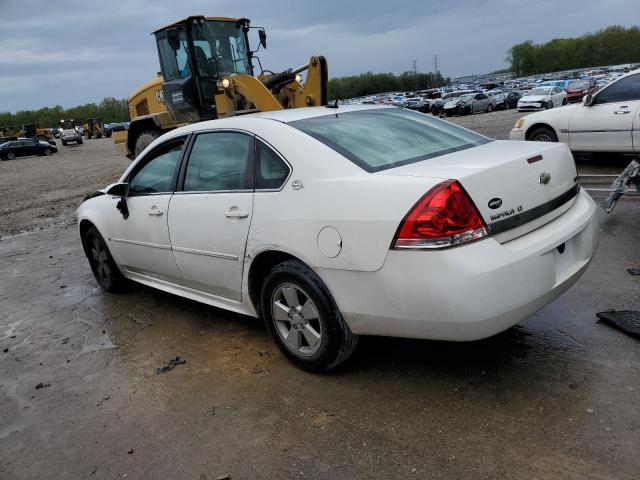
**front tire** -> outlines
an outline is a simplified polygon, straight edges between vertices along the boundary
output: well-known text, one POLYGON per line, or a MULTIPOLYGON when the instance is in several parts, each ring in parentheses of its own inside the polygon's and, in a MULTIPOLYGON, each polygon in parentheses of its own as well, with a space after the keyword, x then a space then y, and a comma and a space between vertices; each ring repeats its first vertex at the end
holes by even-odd
POLYGON ((84 235, 83 242, 84 250, 95 278, 100 287, 106 291, 113 292, 121 290, 126 282, 117 265, 113 259, 103 238, 95 227, 91 226, 84 235))
POLYGON ((16 155, 12 152, 9 152, 6 157, 8 161, 9 160, 14 160, 16 159, 16 155))
POLYGON ((148 130, 141 133, 138 137, 135 144, 134 153, 134 159, 148 146, 156 139, 161 135, 161 132, 156 130, 148 130))
POLYGON ((532 141, 551 142, 558 142, 558 138, 555 132, 551 128, 547 127, 538 127, 529 135, 528 140, 532 141))
POLYGON ((267 329, 284 355, 299 368, 314 372, 326 372, 345 361, 356 348, 358 336, 353 334, 344 320, 329 291, 319 277, 310 269, 298 261, 288 260, 274 267, 263 284, 261 296, 262 315, 267 329))
POLYGON ((44 151, 44 155, 47 156, 51 156, 53 152, 52 151, 51 149, 47 148, 44 151))
POLYGON ((488 104, 486 111, 486 113, 491 113, 493 110, 493 106, 492 104, 488 104))

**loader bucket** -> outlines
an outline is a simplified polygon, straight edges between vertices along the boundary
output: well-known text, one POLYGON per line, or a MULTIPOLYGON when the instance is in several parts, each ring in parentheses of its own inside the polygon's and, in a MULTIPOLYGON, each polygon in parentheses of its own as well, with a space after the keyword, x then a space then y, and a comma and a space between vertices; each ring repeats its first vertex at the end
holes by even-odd
POLYGON ((119 155, 126 156, 128 155, 128 149, 127 145, 128 137, 128 130, 113 132, 112 135, 116 148, 116 150, 119 155))

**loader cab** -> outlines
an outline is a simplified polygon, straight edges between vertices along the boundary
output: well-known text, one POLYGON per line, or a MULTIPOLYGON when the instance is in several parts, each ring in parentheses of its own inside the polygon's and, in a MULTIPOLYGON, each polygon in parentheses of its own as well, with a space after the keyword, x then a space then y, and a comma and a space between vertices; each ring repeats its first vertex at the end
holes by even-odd
POLYGON ((157 43, 162 74, 164 79, 163 92, 164 102, 177 123, 194 122, 217 118, 215 107, 215 96, 218 92, 218 80, 223 76, 235 73, 253 75, 253 69, 247 35, 250 20, 244 19, 190 17, 153 32, 157 43))

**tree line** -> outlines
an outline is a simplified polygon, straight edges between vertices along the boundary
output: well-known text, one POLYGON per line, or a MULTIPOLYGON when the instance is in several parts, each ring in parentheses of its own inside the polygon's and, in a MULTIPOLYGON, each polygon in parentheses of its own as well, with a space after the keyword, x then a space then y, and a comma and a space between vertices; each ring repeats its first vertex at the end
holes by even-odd
POLYGON ((66 123, 73 119, 77 125, 84 124, 88 118, 99 118, 106 123, 130 121, 128 107, 126 99, 117 99, 110 97, 103 99, 99 104, 91 103, 66 109, 59 105, 52 107, 44 107, 37 110, 31 110, 17 111, 16 113, 0 112, 0 127, 4 127, 10 129, 20 129, 25 124, 34 123, 43 128, 51 128, 59 126, 59 120, 64 119, 66 123))
POLYGON ((439 72, 433 73, 423 73, 405 72, 399 75, 391 73, 377 73, 368 72, 354 76, 348 76, 331 79, 328 84, 329 96, 330 100, 341 99, 347 99, 385 92, 396 91, 406 91, 421 90, 440 87, 449 83, 449 78, 444 78, 439 72))
POLYGON ((508 52, 507 61, 512 72, 519 76, 605 65, 611 65, 631 63, 640 63, 640 28, 636 26, 627 28, 620 26, 612 26, 602 30, 575 38, 558 38, 542 44, 535 44, 530 40, 513 46, 508 52))

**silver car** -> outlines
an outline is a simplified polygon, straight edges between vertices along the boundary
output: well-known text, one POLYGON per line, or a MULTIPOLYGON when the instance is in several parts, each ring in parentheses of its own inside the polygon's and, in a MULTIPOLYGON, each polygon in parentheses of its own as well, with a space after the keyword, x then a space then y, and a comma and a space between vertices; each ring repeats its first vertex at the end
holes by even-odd
POLYGON ((73 143, 82 144, 83 140, 82 134, 75 129, 64 129, 61 135, 62 145, 65 146, 69 143, 73 143))

